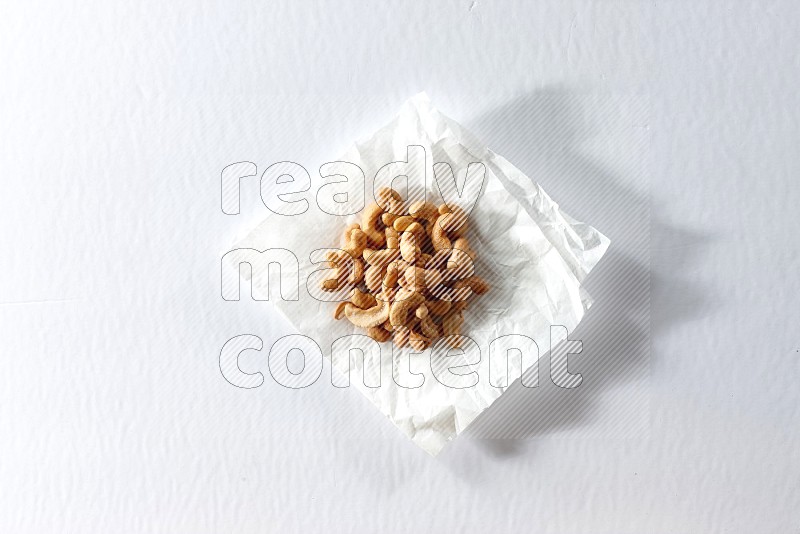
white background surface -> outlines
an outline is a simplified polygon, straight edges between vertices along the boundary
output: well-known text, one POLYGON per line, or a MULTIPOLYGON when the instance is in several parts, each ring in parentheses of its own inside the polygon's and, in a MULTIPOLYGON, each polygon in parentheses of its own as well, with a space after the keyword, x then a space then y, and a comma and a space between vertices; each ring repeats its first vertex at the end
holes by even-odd
MULTIPOLYGON (((0 375, 0 530, 6 532, 486 532, 800 532, 800 418, 798 317, 800 118, 798 41, 800 6, 797 2, 465 2, 261 3, 198 3, 29 2, 4 5, 0 19, 0 214, 0 335, 4 368, 0 375), (567 436, 555 429, 515 441, 461 437, 435 460, 412 445, 355 393, 321 385, 300 393, 268 384, 255 391, 236 390, 221 378, 216 357, 224 340, 239 333, 256 333, 266 340, 287 330, 260 302, 223 303, 218 295, 220 253, 239 230, 263 217, 255 186, 243 188, 242 216, 229 219, 219 211, 219 171, 232 161, 251 160, 262 169, 281 158, 302 162, 312 170, 388 120, 403 100, 420 90, 527 173, 548 168, 526 145, 526 131, 516 119, 512 137, 497 118, 542 93, 627 96, 649 102, 649 143, 652 285, 652 320, 646 430, 627 437, 567 436)), ((569 213, 599 226, 603 211, 553 175, 540 180, 569 213)), ((589 158, 627 192, 626 158, 615 144, 600 152, 594 144, 589 158)), ((592 424, 592 411, 571 422, 577 428, 592 424)), ((580 135, 569 147, 582 152, 580 135)))

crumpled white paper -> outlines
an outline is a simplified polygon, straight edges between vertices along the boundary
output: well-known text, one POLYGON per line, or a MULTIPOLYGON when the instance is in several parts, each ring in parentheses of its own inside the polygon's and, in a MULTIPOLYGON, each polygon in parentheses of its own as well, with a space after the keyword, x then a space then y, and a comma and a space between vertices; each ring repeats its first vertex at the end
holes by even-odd
MULTIPOLYGON (((458 180, 463 180, 469 163, 483 162, 486 173, 482 192, 469 218, 469 242, 477 254, 474 271, 493 286, 489 294, 473 297, 466 311, 463 332, 477 343, 462 355, 431 356, 431 348, 421 354, 392 354, 392 343, 381 343, 380 368, 376 357, 351 357, 350 386, 359 390, 417 445, 434 455, 463 430, 513 383, 537 357, 505 357, 505 348, 489 357, 491 341, 514 333, 534 339, 542 355, 563 338, 550 340, 551 325, 563 325, 571 333, 592 302, 580 284, 606 251, 610 241, 594 228, 569 218, 537 184, 502 157, 489 150, 455 122, 437 111, 423 92, 406 102, 395 120, 349 150, 338 160, 357 164, 365 173, 366 203, 372 202, 373 180, 378 170, 389 162, 406 161, 409 144, 425 147, 428 200, 442 202, 432 172, 434 163, 448 162, 458 180), (465 365, 455 373, 477 372, 478 384, 461 389, 444 386, 435 376, 443 367, 465 365), (425 380, 418 388, 419 377, 409 373, 420 373, 425 380)), ((346 320, 335 321, 331 315, 337 303, 317 301, 321 294, 316 288, 320 267, 310 260, 311 251, 339 246, 342 230, 359 216, 334 216, 321 210, 310 195, 309 211, 291 218, 272 213, 233 247, 265 250, 278 247, 292 251, 300 262, 300 288, 297 302, 274 299, 269 301, 304 335, 314 340, 328 358, 335 340, 351 334, 364 334, 346 320)), ((269 292, 266 269, 252 274, 252 295, 265 300, 269 292)), ((348 358, 335 358, 332 366, 347 375, 348 358)), ((332 380, 341 386, 342 376, 333 376, 332 380)))

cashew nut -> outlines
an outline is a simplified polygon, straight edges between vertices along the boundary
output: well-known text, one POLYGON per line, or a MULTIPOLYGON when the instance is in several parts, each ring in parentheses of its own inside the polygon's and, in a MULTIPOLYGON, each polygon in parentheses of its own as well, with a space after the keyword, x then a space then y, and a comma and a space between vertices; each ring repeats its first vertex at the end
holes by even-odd
POLYGON ((351 297, 351 301, 355 306, 359 308, 366 309, 370 308, 376 305, 377 301, 375 297, 371 294, 366 292, 361 291, 358 287, 353 290, 353 296, 351 297))
POLYGON ((366 330, 367 335, 373 339, 379 342, 384 342, 389 340, 393 335, 382 326, 374 326, 372 327, 368 327, 366 330))
POLYGON ((364 281, 367 288, 371 293, 375 293, 381 289, 382 281, 384 273, 384 269, 377 265, 370 265, 366 270, 364 277, 364 281))
POLYGON ((429 347, 431 343, 430 339, 410 328, 409 333, 409 342, 411 346, 415 351, 420 352, 424 351, 429 347))
POLYGON ((371 265, 377 266, 382 268, 387 266, 391 262, 397 259, 400 255, 400 249, 391 249, 380 250, 364 249, 363 253, 363 257, 366 262, 371 265))
POLYGON ((404 326, 400 327, 395 327, 394 331, 393 340, 394 344, 399 348, 402 348, 408 345, 410 329, 404 326))
POLYGON ((404 276, 406 283, 406 287, 410 287, 417 291, 422 291, 428 289, 433 289, 443 282, 443 276, 442 272, 435 270, 429 270, 419 267, 411 266, 406 269, 404 276))
POLYGON ((433 224, 431 230, 430 237, 433 247, 436 251, 447 250, 451 250, 451 241, 447 236, 444 228, 440 221, 440 220, 450 214, 446 214, 444 215, 440 215, 433 224))
POLYGON ((343 301, 338 304, 334 312, 334 319, 338 320, 342 318, 344 315, 345 308, 348 303, 343 301))
POLYGON ((409 215, 418 219, 424 219, 431 225, 439 215, 437 208, 434 204, 424 201, 418 201, 413 203, 409 207, 409 215))
POLYGON ((360 258, 367 244, 367 234, 363 231, 357 228, 350 230, 349 241, 341 248, 354 258, 360 258))
POLYGON ((328 291, 333 291, 342 287, 348 283, 351 285, 355 285, 361 282, 364 274, 364 267, 363 262, 359 259, 354 260, 347 254, 341 252, 337 253, 328 254, 327 259, 335 268, 335 277, 323 280, 321 284, 322 289, 328 291))
POLYGON ((426 300, 426 306, 429 313, 438 316, 443 316, 450 310, 452 303, 451 301, 441 300, 434 300, 436 301, 426 300))
POLYGON ((378 222, 384 210, 376 204, 374 204, 366 208, 363 212, 361 226, 365 235, 374 246, 379 247, 385 245, 385 235, 381 228, 378 227, 378 222))
POLYGON ((333 291, 348 287, 353 289, 349 301, 338 303, 333 314, 335 320, 345 317, 354 325, 365 329, 368 336, 380 342, 392 340, 397 347, 411 346, 417 352, 425 350, 437 339, 449 335, 447 342, 454 347, 461 345, 454 337, 461 332, 469 297, 486 293, 490 285, 474 274, 473 261, 477 255, 464 236, 466 229, 466 214, 461 208, 421 201, 413 202, 406 213, 402 197, 391 188, 383 188, 376 192, 377 203, 364 209, 359 223, 351 224, 345 229, 340 250, 329 251, 326 258, 336 276, 322 281, 323 290, 333 291))
POLYGON ((441 334, 438 326, 431 318, 428 313, 428 309, 426 305, 422 303, 417 309, 415 314, 419 320, 419 325, 423 335, 430 340, 438 338, 441 334))
POLYGON ((345 307, 345 316, 356 326, 367 328, 379 325, 386 321, 389 317, 389 302, 379 302, 373 307, 366 309, 357 308, 353 303, 348 303, 345 307))
POLYGON ((411 225, 412 223, 416 222, 414 218, 408 215, 398 217, 394 220, 392 226, 396 231, 401 232, 405 231, 407 227, 411 225))
POLYGON ((395 300, 391 305, 389 315, 389 319, 392 325, 396 327, 405 325, 408 320, 409 314, 425 301, 424 296, 417 292, 404 289, 397 292, 395 300), (400 295, 403 291, 403 296, 400 295))
POLYGON ((385 231, 386 241, 386 245, 388 249, 399 249, 399 240, 400 234, 392 227, 388 225, 385 231))
POLYGON ((421 253, 421 247, 417 244, 420 234, 423 230, 422 226, 417 222, 413 222, 404 230, 400 239, 400 253, 404 260, 413 264, 421 253))
POLYGON ((457 349, 461 344, 461 340, 458 338, 448 336, 455 336, 460 335, 462 326, 464 322, 462 311, 451 311, 443 318, 442 324, 443 336, 447 337, 447 341, 450 346, 457 349))

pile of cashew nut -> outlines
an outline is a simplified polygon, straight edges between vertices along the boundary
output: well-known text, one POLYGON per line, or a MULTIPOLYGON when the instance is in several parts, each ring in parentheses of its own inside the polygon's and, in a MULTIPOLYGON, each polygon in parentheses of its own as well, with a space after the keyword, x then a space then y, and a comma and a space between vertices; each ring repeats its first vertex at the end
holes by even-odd
POLYGON ((353 325, 366 329, 367 335, 380 342, 392 340, 397 347, 411 346, 415 351, 424 351, 442 336, 453 349, 459 347, 463 315, 470 297, 474 294, 482 295, 488 291, 489 285, 474 273, 473 261, 475 255, 466 238, 467 216, 461 208, 418 201, 407 207, 398 192, 385 187, 376 194, 377 203, 367 207, 362 213, 361 222, 345 228, 341 249, 329 252, 326 258, 335 276, 321 281, 321 288, 327 292, 353 288, 349 301, 340 302, 334 312, 334 319, 347 318, 353 325))

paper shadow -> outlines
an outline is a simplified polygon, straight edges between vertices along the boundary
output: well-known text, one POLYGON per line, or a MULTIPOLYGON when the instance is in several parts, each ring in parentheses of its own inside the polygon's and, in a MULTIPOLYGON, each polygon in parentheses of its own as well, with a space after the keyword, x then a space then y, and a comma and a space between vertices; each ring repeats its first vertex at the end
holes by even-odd
POLYGON ((501 457, 515 454, 526 448, 525 439, 580 430, 594 420, 598 398, 623 385, 635 393, 630 403, 647 402, 649 394, 647 382, 658 334, 674 323, 685 321, 703 310, 708 298, 680 274, 710 237, 668 225, 651 207, 646 163, 648 147, 637 143, 637 139, 649 141, 647 103, 636 103, 625 110, 625 116, 618 114, 620 99, 590 99, 559 87, 539 90, 465 123, 466 127, 543 187, 568 214, 599 229, 611 239, 611 248, 583 284, 594 300, 594 304, 570 338, 583 340, 583 353, 570 356, 569 371, 583 374, 583 384, 572 390, 559 389, 549 380, 549 347, 541 347, 538 388, 529 389, 516 382, 464 432, 489 453, 501 457), (592 150, 602 145, 604 128, 610 120, 618 122, 623 143, 606 148, 617 158, 629 157, 628 149, 637 148, 641 165, 614 165, 592 156, 592 150), (651 269, 651 252, 665 250, 669 255, 669 269, 651 269), (652 295, 659 296, 658 314, 649 312, 652 295))

